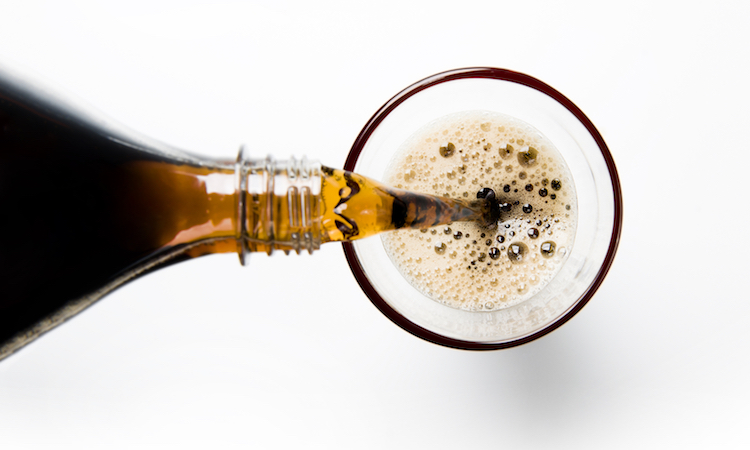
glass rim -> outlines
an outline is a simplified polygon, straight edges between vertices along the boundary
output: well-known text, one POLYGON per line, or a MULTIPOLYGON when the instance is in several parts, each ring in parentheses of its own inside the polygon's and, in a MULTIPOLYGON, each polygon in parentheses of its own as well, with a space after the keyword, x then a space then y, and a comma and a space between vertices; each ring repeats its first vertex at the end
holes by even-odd
POLYGON ((443 346, 468 350, 495 350, 513 347, 527 343, 547 334, 564 324, 581 310, 593 296, 600 286, 612 265, 619 243, 622 226, 622 196, 619 178, 613 158, 601 135, 585 114, 571 101, 558 91, 540 80, 525 74, 505 69, 486 67, 471 67, 446 71, 425 78, 404 89, 389 100, 370 118, 354 142, 344 165, 344 170, 353 171, 367 141, 383 120, 398 106, 419 92, 436 85, 451 81, 465 79, 492 79, 520 84, 538 91, 550 97, 566 108, 584 126, 596 143, 606 164, 612 184, 614 207, 613 227, 606 255, 595 278, 588 288, 566 312, 542 328, 526 336, 502 342, 476 342, 446 337, 417 325, 398 312, 385 301, 370 281, 358 258, 354 245, 350 242, 343 242, 343 249, 349 266, 362 290, 370 300, 386 317, 406 331, 420 338, 443 346))

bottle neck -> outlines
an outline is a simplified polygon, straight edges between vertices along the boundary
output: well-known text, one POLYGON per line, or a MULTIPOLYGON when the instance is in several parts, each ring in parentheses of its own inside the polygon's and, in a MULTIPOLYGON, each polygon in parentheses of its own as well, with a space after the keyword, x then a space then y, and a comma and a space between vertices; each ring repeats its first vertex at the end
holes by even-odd
POLYGON ((321 247, 321 192, 322 176, 320 163, 302 158, 277 161, 270 157, 259 159, 249 158, 244 147, 240 151, 236 164, 237 226, 236 231, 237 249, 242 265, 246 263, 250 252, 264 252, 270 255, 275 250, 281 250, 288 254, 291 250, 299 253, 305 250, 311 253, 321 247))

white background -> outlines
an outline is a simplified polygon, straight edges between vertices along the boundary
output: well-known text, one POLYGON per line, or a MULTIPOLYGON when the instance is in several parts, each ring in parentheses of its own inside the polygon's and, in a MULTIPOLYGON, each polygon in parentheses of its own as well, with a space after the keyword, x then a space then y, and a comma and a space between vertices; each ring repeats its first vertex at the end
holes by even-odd
POLYGON ((747 2, 474 2, 331 2, 215 1, 43 2, 0 0, 0 63, 35 73, 90 103, 115 119, 154 138, 201 154, 233 158, 243 141, 258 155, 307 155, 339 168, 361 127, 381 104, 407 85, 436 72, 464 66, 497 66, 531 74, 563 92, 589 116, 607 141, 621 173, 626 218, 619 252, 609 275, 594 299, 566 325, 542 339, 511 350, 477 353, 442 348, 411 336, 382 316, 361 293, 338 245, 332 244, 313 256, 253 256, 249 267, 241 267, 235 255, 210 256, 164 269, 131 283, 0 364, 0 448, 483 448, 746 448, 750 441, 750 298, 748 294, 747 177, 750 161, 748 141, 750 9, 747 2))

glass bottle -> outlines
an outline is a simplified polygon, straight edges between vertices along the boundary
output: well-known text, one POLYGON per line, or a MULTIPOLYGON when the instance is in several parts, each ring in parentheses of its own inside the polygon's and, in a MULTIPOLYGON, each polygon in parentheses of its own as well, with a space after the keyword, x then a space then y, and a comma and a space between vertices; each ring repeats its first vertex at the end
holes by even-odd
POLYGON ((384 231, 405 227, 420 228, 461 220, 497 221, 498 208, 490 198, 470 202, 430 196, 389 188, 357 174, 331 169, 305 158, 277 161, 272 158, 253 158, 243 149, 236 160, 211 160, 191 155, 142 136, 0 67, 0 231, 5 242, 0 250, 0 270, 5 280, 0 301, 0 360, 76 314, 112 290, 141 275, 176 262, 212 253, 237 252, 243 265, 251 252, 314 252, 322 243, 355 240, 384 231))

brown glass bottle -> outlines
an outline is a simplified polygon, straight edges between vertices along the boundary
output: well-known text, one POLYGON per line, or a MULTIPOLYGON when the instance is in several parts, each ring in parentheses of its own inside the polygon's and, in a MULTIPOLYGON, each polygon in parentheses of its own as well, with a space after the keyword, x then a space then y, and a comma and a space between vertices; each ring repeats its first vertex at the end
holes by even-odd
POLYGON ((326 242, 351 240, 402 227, 426 227, 458 220, 492 221, 491 203, 483 200, 472 203, 429 196, 388 188, 364 177, 303 160, 276 162, 269 158, 254 160, 241 155, 237 161, 208 160, 189 155, 138 135, 40 89, 0 68, 0 232, 4 243, 0 249, 0 273, 4 274, 0 301, 0 360, 85 308, 113 289, 140 275, 171 263, 211 253, 238 252, 244 264, 246 255, 255 251, 313 251, 326 242))

